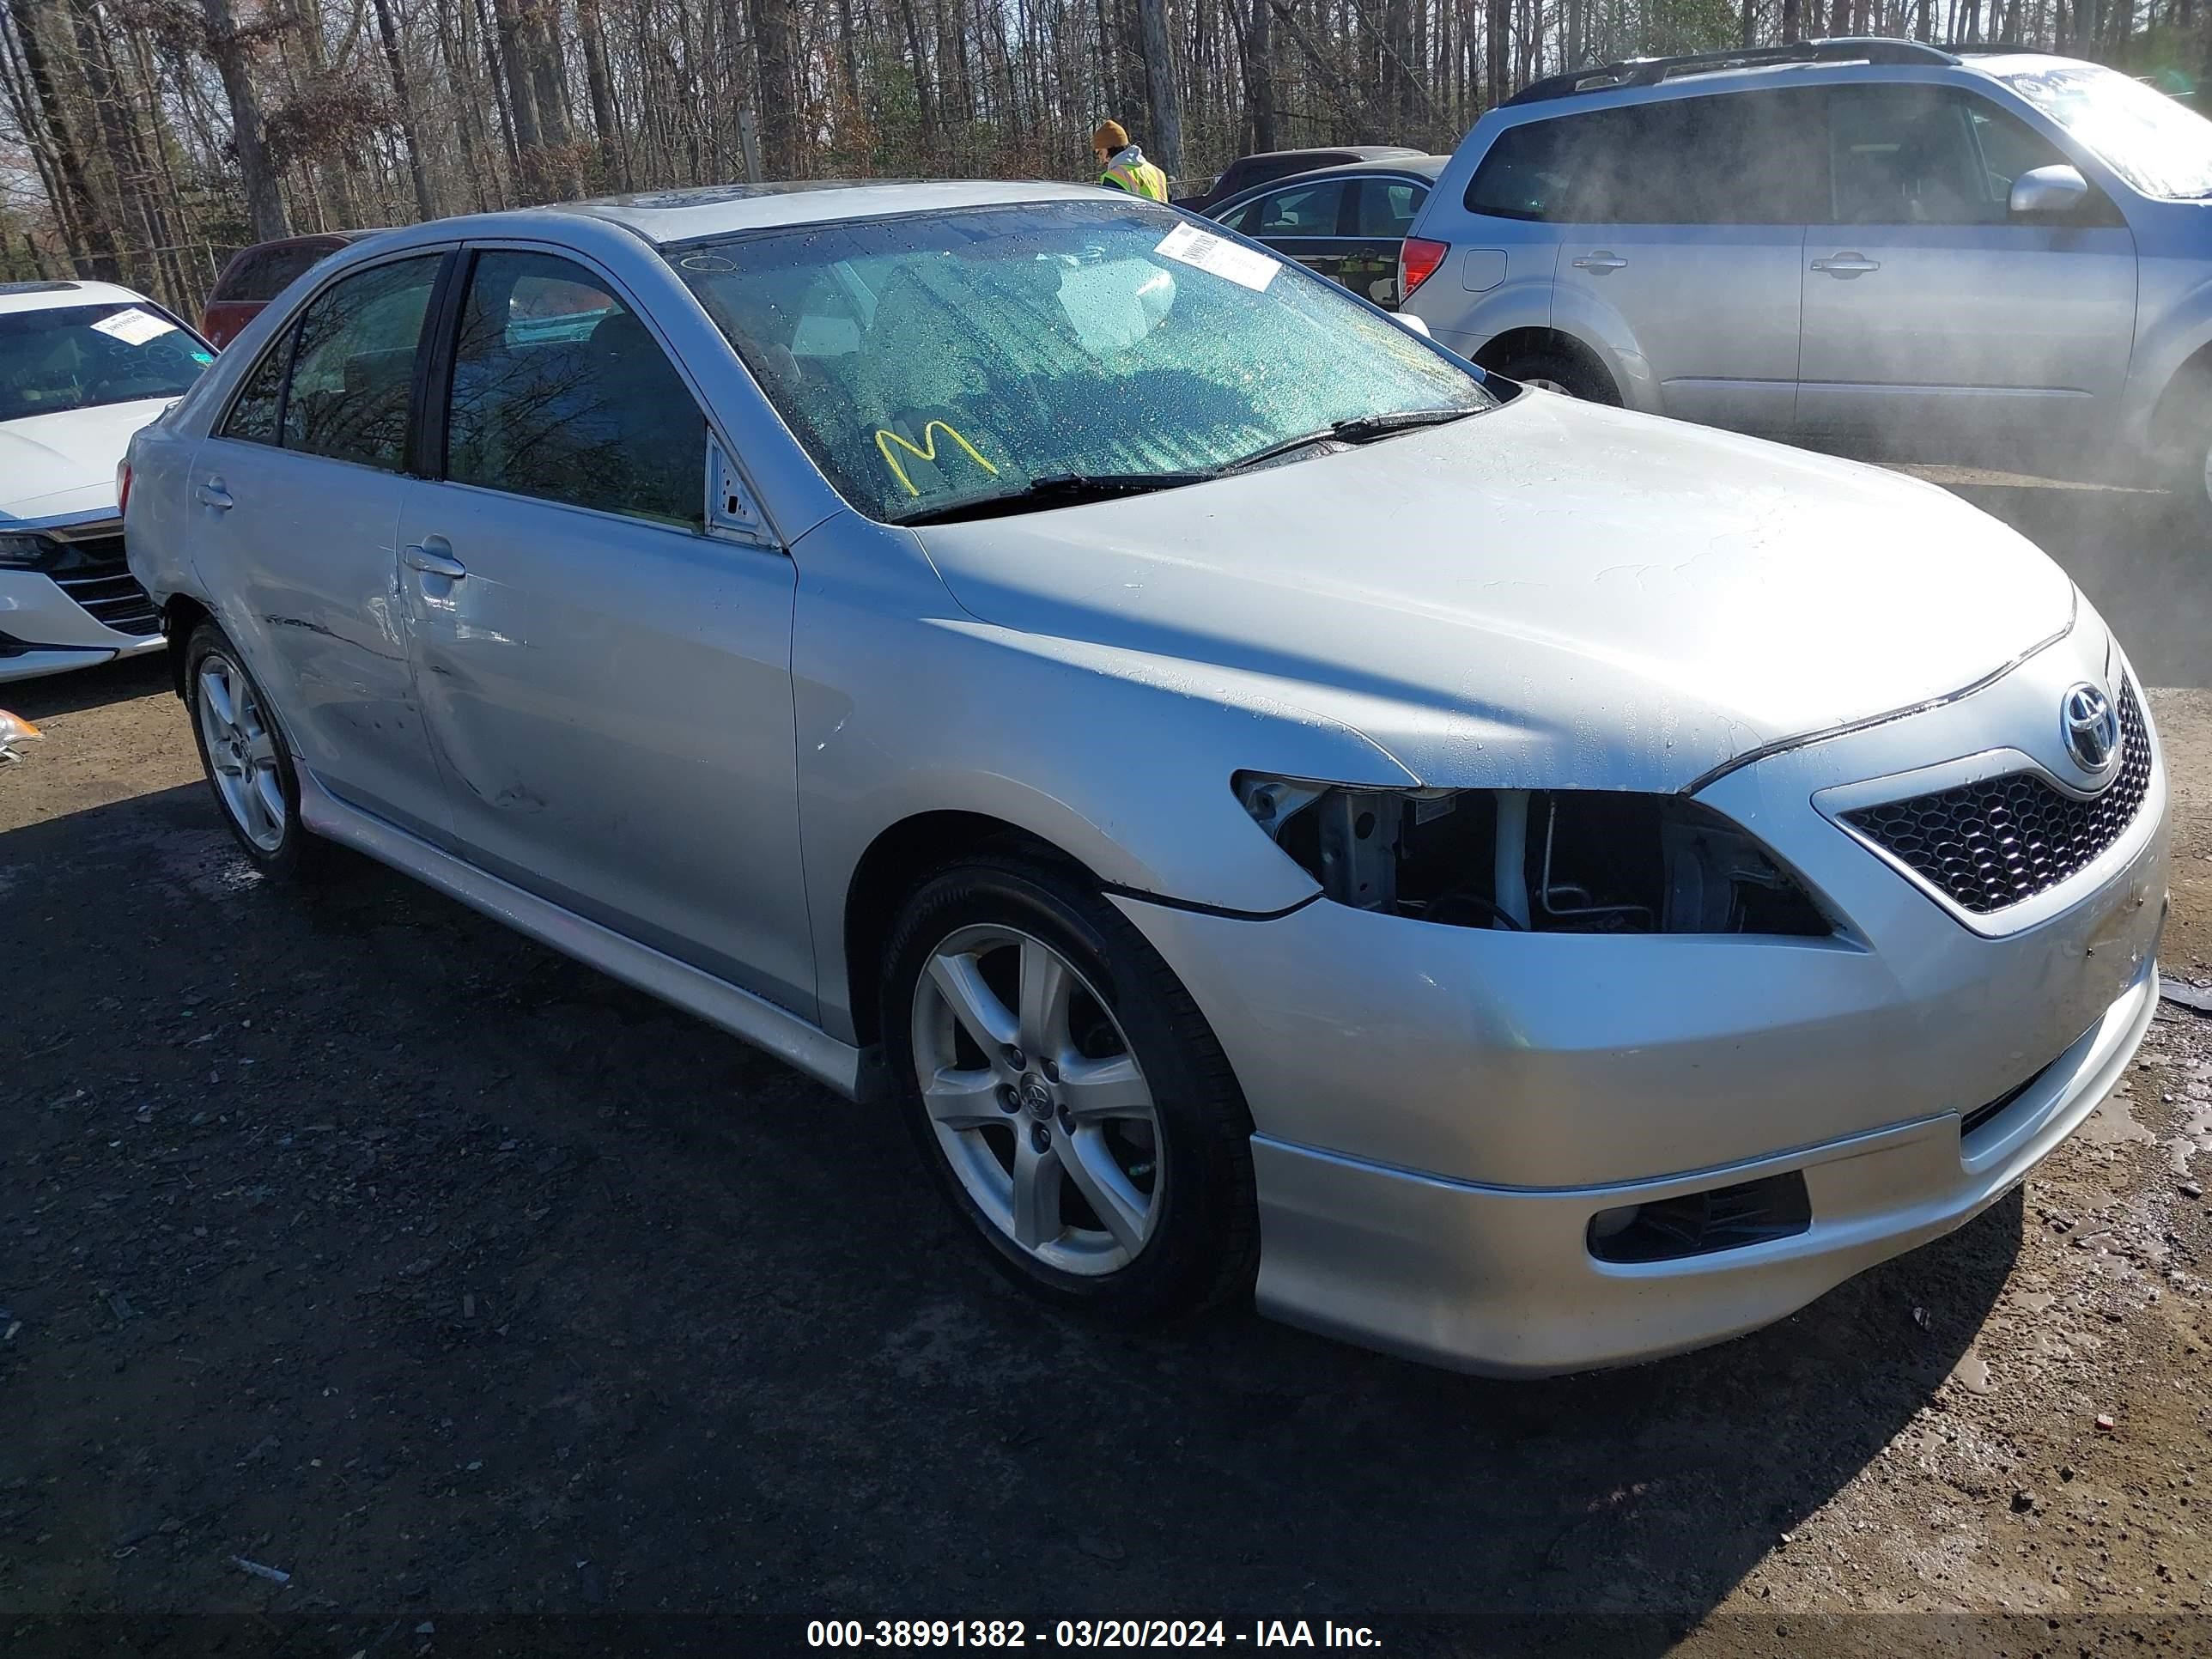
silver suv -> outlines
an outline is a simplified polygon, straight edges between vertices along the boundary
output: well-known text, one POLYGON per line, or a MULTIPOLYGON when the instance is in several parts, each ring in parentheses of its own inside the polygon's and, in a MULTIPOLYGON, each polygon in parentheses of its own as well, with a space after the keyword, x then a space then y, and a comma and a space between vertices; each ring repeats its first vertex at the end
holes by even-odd
POLYGON ((2104 459, 2133 472, 2155 457, 2206 506, 2212 492, 2212 123, 2113 70, 2046 54, 1952 52, 1905 40, 1843 40, 1607 65, 1540 82, 1480 119, 1441 176, 1404 247, 1401 289, 1439 341, 1489 369, 1583 398, 1757 433, 1873 446, 1929 459, 2104 459))

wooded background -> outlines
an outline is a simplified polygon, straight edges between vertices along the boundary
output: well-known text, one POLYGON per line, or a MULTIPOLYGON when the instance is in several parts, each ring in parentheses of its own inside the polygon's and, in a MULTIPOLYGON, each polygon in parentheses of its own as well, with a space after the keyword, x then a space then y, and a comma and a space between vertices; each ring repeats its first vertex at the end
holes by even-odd
POLYGON ((763 177, 960 176, 1091 178, 1087 133, 1109 114, 1122 120, 1170 176, 1193 188, 1239 152, 1334 142, 1389 142, 1448 150, 1486 107, 1541 73, 1623 57, 1838 33, 2028 42, 2172 77, 2204 66, 2207 46, 2193 0, 0 0, 0 279, 73 275, 121 279, 191 315, 235 247, 290 232, 377 225, 546 199, 747 178, 750 158, 763 177))

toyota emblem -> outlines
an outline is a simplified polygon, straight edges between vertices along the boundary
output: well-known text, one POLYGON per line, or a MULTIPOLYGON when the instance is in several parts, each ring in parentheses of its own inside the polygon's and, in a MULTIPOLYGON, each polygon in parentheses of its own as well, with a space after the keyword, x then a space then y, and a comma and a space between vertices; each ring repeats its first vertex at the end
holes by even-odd
POLYGON ((2069 754, 2084 771, 2094 774, 2103 772, 2112 764, 2119 749, 2121 733, 2117 709, 2108 694, 2086 681, 2072 687, 2062 700, 2062 734, 2069 754))

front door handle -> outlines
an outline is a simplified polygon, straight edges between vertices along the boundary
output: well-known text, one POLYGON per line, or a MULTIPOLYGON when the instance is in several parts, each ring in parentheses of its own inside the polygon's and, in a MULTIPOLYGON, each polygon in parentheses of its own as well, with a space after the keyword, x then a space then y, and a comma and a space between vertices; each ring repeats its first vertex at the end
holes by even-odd
POLYGON ((1848 280, 1881 269, 1881 264, 1856 252, 1844 252, 1833 257, 1813 261, 1810 268, 1814 270, 1825 272, 1838 279, 1848 280))
POLYGON ((468 574, 466 567, 451 555, 449 544, 441 538, 431 537, 418 544, 408 544, 402 549, 402 559, 408 568, 420 573, 453 580, 464 580, 468 574))
POLYGON ((200 503, 219 510, 228 510, 234 505, 234 500, 224 486, 219 477, 210 477, 198 485, 195 492, 196 498, 200 503))
POLYGON ((1606 273, 1625 268, 1629 262, 1607 250, 1598 250, 1589 255, 1577 258, 1571 262, 1575 268, 1599 274, 1606 273))

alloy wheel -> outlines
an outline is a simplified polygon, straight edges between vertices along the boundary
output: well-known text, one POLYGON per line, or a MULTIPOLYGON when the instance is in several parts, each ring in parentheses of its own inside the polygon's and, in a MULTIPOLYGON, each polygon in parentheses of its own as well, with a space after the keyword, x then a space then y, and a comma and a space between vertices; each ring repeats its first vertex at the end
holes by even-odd
POLYGON ((1558 380, 1546 377, 1538 376, 1528 379, 1522 383, 1526 386, 1571 398, 1576 394, 1568 387, 1558 380))
POLYGON ((923 1106, 952 1173, 988 1221, 1021 1251, 1048 1267, 1085 1277, 1111 1273, 1132 1263, 1155 1231, 1164 1192, 1164 1139, 1152 1091, 1119 1022, 1081 974, 1050 945, 1012 927, 978 924, 957 930, 936 946, 916 987, 911 1014, 912 1047, 923 1106))
POLYGON ((252 846, 271 854, 280 850, 285 836, 288 816, 275 738, 249 679, 237 665, 218 651, 201 659, 197 677, 195 700, 201 736, 216 788, 235 825, 252 846))

